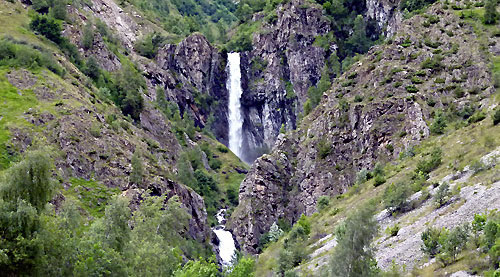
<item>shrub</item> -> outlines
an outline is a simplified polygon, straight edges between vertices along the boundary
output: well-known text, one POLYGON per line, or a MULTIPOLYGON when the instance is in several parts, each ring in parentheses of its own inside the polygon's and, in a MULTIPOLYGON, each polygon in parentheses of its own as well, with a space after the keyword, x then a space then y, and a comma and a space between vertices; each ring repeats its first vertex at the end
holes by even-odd
POLYGON ((413 85, 409 85, 405 87, 406 91, 410 93, 417 93, 419 91, 417 87, 413 85))
POLYGON ((436 147, 432 151, 429 159, 422 160, 417 163, 417 167, 415 171, 418 175, 418 173, 428 174, 429 173, 438 167, 441 163, 441 159, 442 153, 441 149, 436 147))
POLYGON ((441 55, 433 55, 435 56, 425 59, 421 64, 421 68, 424 69, 430 69, 439 70, 443 68, 443 66, 441 62, 443 58, 441 55))
POLYGON ((400 227, 398 223, 397 223, 390 227, 387 227, 386 232, 388 234, 392 237, 397 235, 400 229, 400 227))
POLYGON ((483 20, 485 24, 495 24, 497 20, 499 17, 499 15, 496 9, 498 0, 486 0, 485 3, 486 1, 484 8, 485 13, 484 14, 484 18, 483 20))
POLYGON ((468 122, 469 124, 476 123, 485 119, 486 118, 486 114, 483 111, 479 111, 479 112, 473 114, 468 120, 468 122))
POLYGON ((87 23, 83 29, 82 41, 82 45, 84 49, 88 49, 87 50, 92 48, 94 41, 94 31, 91 24, 89 23, 87 23))
POLYGON ((143 163, 140 151, 136 148, 131 160, 132 170, 130 174, 130 182, 134 184, 141 185, 143 181, 144 171, 143 167, 143 163))
POLYGON ((498 125, 496 124, 500 123, 500 108, 496 108, 498 109, 495 109, 495 111, 492 115, 493 125, 498 125))
POLYGON ((406 10, 410 12, 414 11, 419 10, 430 4, 434 3, 437 0, 403 0, 402 2, 401 0, 400 6, 401 10, 406 10))
POLYGON ((442 251, 444 255, 451 258, 452 261, 455 261, 458 253, 459 253, 464 249, 468 239, 470 227, 469 228, 468 222, 464 224, 456 227, 451 230, 452 231, 446 232, 441 232, 440 237, 440 243, 442 246, 442 251))
POLYGON ((356 95, 354 98, 354 102, 362 102, 363 101, 363 97, 359 95, 356 95))
POLYGON ((430 227, 425 230, 421 235, 422 244, 421 248, 422 252, 423 252, 431 257, 431 258, 436 256, 439 252, 440 250, 439 239, 441 231, 440 229, 430 227))
POLYGON ((58 44, 62 41, 61 34, 61 26, 55 19, 48 16, 42 15, 37 14, 30 23, 30 28, 35 31, 40 33, 48 39, 58 44))
POLYGON ((432 134, 443 134, 447 124, 445 117, 443 114, 444 113, 438 113, 435 117, 429 128, 432 134))
POLYGON ((404 183, 400 183, 396 185, 394 183, 387 187, 384 193, 383 198, 385 207, 391 212, 403 211, 407 204, 407 199, 411 192, 409 186, 404 183))
POLYGON ((382 175, 376 175, 374 179, 374 186, 376 187, 381 185, 385 183, 386 181, 385 177, 382 175))
POLYGON ((343 224, 342 231, 337 233, 336 237, 338 242, 330 262, 331 268, 332 276, 374 276, 376 269, 373 265, 375 261, 373 254, 373 249, 370 245, 372 240, 376 236, 378 227, 377 222, 374 217, 374 205, 371 203, 362 207, 347 217, 343 224))
POLYGON ((317 205, 317 209, 320 211, 322 211, 327 208, 330 203, 330 197, 325 195, 318 197, 317 205))
POLYGON ((222 163, 219 159, 215 158, 210 158, 209 160, 209 164, 210 168, 216 171, 221 168, 222 164, 222 163))
POLYGON ((318 155, 321 159, 325 159, 331 153, 333 149, 331 144, 325 139, 323 139, 319 141, 317 145, 318 151, 318 155))
POLYGON ((435 195, 434 196, 434 202, 438 208, 443 206, 448 200, 450 194, 448 182, 443 182, 438 188, 438 189, 435 195))

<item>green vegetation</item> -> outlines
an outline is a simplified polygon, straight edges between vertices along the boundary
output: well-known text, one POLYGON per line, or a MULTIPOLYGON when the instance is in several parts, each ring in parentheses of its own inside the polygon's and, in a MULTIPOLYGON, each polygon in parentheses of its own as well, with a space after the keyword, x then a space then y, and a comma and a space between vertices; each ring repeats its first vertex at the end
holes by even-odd
POLYGON ((384 204, 387 209, 392 213, 404 211, 407 205, 407 199, 411 193, 411 191, 408 185, 404 183, 396 184, 392 184, 387 187, 384 193, 384 204))
POLYGON ((374 216, 375 209, 373 204, 363 206, 349 216, 342 225, 341 231, 337 232, 337 238, 338 244, 331 258, 331 268, 332 276, 376 276, 378 271, 376 264, 372 247, 370 245, 372 240, 376 235, 378 226, 374 216))
POLYGON ((41 68, 46 68, 58 75, 62 76, 65 72, 57 63, 53 58, 51 52, 38 46, 28 44, 24 42, 18 41, 8 37, 3 38, 0 38, 0 66, 14 67, 15 68, 21 67, 36 71, 41 68))
POLYGON ((487 0, 485 1, 484 12, 484 23, 487 24, 495 24, 500 16, 498 12, 497 11, 497 1, 499 0, 487 0))
POLYGON ((130 175, 130 181, 132 184, 141 185, 143 182, 144 171, 143 168, 143 164, 140 150, 136 149, 131 159, 132 171, 130 175))

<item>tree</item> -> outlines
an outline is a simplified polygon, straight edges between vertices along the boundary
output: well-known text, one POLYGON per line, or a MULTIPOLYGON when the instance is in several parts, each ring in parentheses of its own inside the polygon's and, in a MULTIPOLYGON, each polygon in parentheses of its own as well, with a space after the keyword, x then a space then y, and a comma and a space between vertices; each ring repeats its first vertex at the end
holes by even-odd
POLYGON ((375 208, 376 205, 365 205, 349 216, 344 223, 345 229, 337 234, 337 238, 338 244, 332 256, 331 265, 331 276, 341 276, 345 277, 356 276, 375 276, 377 271, 372 247, 370 245, 372 240, 376 234, 378 228, 376 219, 374 218, 375 208))
POLYGON ((458 254, 464 249, 468 239, 469 235, 470 226, 466 223, 462 225, 455 227, 451 231, 447 232, 441 232, 440 239, 440 243, 442 246, 442 251, 444 255, 443 259, 446 263, 449 257, 451 261, 455 261, 458 254))
POLYGON ((92 79, 92 80, 97 81, 100 75, 100 71, 101 71, 100 67, 97 61, 94 57, 95 56, 90 56, 87 60, 85 68, 83 69, 83 73, 92 79))
POLYGON ((6 182, 0 185, 0 232, 1 236, 0 241, 0 272, 8 276, 23 275, 30 275, 34 273, 41 257, 42 241, 37 238, 41 228, 40 215, 44 209, 46 204, 53 197, 53 185, 50 177, 52 164, 48 155, 42 151, 38 150, 27 154, 24 160, 10 168, 6 173, 6 182))
POLYGON ((421 235, 422 244, 421 248, 422 252, 429 255, 431 258, 435 256, 439 253, 440 250, 439 239, 441 231, 440 229, 430 227, 425 230, 421 235))
POLYGON ((487 24, 495 24, 499 16, 498 12, 497 11, 497 0, 486 0, 485 2, 484 11, 485 9, 484 18, 484 23, 487 24))
POLYGON ((438 208, 442 207, 448 200, 449 194, 449 186, 447 182, 443 182, 438 188, 438 189, 435 195, 434 196, 434 201, 438 208))
POLYGON ((435 120, 431 123, 430 128, 431 133, 436 134, 443 134, 445 129, 447 125, 446 120, 443 114, 442 113, 438 113, 434 119, 435 120))
POLYGON ((391 212, 401 211, 405 208, 407 203, 407 199, 411 192, 409 186, 404 183, 400 183, 396 185, 394 183, 389 186, 386 189, 383 196, 385 208, 386 208, 391 212))
POLYGON ((65 0, 53 0, 53 4, 50 10, 50 14, 51 14, 53 18, 61 20, 65 20, 66 18, 67 13, 66 6, 67 5, 65 0))
POLYGON ((87 50, 92 49, 94 41, 94 38, 95 34, 91 23, 88 23, 83 27, 82 44, 83 48, 87 50))
POLYGON ((50 157, 46 153, 41 150, 37 150, 26 155, 25 159, 8 170, 7 175, 7 182, 0 187, 0 192, 4 200, 8 201, 15 202, 19 199, 26 201, 29 205, 36 209, 39 214, 44 208, 47 202, 53 198, 54 186, 51 177, 51 173, 52 163, 50 157))
POLYGON ((252 277, 256 274, 254 274, 255 266, 255 260, 253 257, 249 256, 247 257, 242 257, 228 270, 226 272, 225 276, 228 277, 252 277))
POLYGON ((218 272, 217 265, 212 261, 207 261, 202 259, 195 261, 191 260, 186 263, 181 269, 176 270, 173 274, 173 276, 178 277, 214 277, 218 276, 218 272))
POLYGON ((37 14, 30 23, 30 28, 34 31, 38 32, 44 36, 48 39, 54 42, 59 44, 62 40, 61 33, 61 26, 54 18, 44 15, 39 15, 37 14))
POLYGON ((354 21, 353 31, 351 35, 346 42, 346 49, 348 53, 352 55, 356 53, 364 53, 369 50, 370 44, 370 40, 366 34, 366 24, 362 15, 357 15, 354 21))
POLYGON ((140 151, 136 148, 131 160, 132 167, 132 171, 130 175, 130 182, 134 184, 141 185, 143 181, 144 172, 142 159, 140 151))
POLYGON ((132 119, 138 121, 144 105, 144 101, 142 96, 142 92, 146 87, 145 81, 141 74, 135 70, 132 66, 124 65, 121 71, 117 74, 116 79, 116 90, 113 96, 115 103, 121 108, 123 115, 130 115, 132 119))

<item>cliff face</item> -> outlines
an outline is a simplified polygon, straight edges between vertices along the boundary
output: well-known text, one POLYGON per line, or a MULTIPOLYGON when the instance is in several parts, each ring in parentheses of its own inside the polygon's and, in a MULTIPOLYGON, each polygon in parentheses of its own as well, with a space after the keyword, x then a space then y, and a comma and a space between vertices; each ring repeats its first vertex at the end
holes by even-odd
MULTIPOLYGON (((332 23, 324 14, 323 7, 299 0, 294 0, 280 6, 276 10, 276 16, 262 20, 261 31, 254 34, 252 42, 253 49, 242 54, 243 86, 244 91, 242 101, 244 113, 244 147, 249 155, 248 160, 252 161, 273 146, 282 125, 288 130, 295 129, 298 116, 302 112, 302 108, 308 97, 309 88, 317 85, 320 79, 327 60, 338 51, 338 46, 333 42, 327 47, 314 43, 318 37, 327 35, 331 30, 332 23)), ((401 18, 398 8, 399 1, 381 1, 371 0, 363 3, 366 8, 365 13, 365 21, 375 21, 377 28, 376 33, 392 36, 397 28, 401 18)), ((261 15, 257 14, 253 20, 260 20, 261 15)))
POLYGON ((269 230, 270 226, 280 218, 294 223, 301 213, 311 214, 315 211, 317 198, 322 195, 332 196, 346 192, 354 183, 356 173, 362 169, 371 169, 377 161, 382 163, 393 159, 429 135, 429 123, 439 110, 453 109, 458 113, 471 107, 479 108, 488 101, 487 96, 494 92, 485 55, 481 53, 479 44, 471 28, 467 26, 458 27, 459 18, 451 12, 434 7, 424 16, 416 16, 400 25, 400 30, 390 43, 372 48, 366 56, 338 79, 324 96, 319 106, 303 120, 297 130, 280 136, 271 153, 260 158, 256 161, 240 188, 240 205, 232 215, 230 225, 243 248, 250 253, 255 253, 260 236, 269 230), (426 24, 429 16, 440 17, 439 23, 426 24))
POLYGON ((153 100, 156 98, 156 85, 165 89, 166 98, 177 103, 182 114, 186 111, 193 116, 196 124, 201 127, 207 127, 213 131, 219 141, 228 145, 228 126, 227 117, 228 93, 226 87, 227 75, 225 69, 227 61, 227 54, 220 52, 201 34, 192 34, 177 45, 167 45, 159 50, 154 63, 150 61, 144 68, 148 82, 149 92, 153 100))
POLYGON ((307 97, 308 88, 316 84, 321 76, 321 71, 324 65, 324 60, 327 53, 323 48, 313 45, 316 37, 328 33, 330 29, 330 22, 323 15, 322 7, 306 5, 303 1, 295 0, 276 8, 276 15, 274 19, 264 20, 261 31, 254 34, 252 44, 254 50, 243 53, 241 66, 243 70, 242 82, 243 86, 243 94, 242 101, 244 117, 244 145, 247 153, 254 153, 248 159, 252 161, 273 144, 283 123, 288 131, 296 127, 296 119, 307 97))

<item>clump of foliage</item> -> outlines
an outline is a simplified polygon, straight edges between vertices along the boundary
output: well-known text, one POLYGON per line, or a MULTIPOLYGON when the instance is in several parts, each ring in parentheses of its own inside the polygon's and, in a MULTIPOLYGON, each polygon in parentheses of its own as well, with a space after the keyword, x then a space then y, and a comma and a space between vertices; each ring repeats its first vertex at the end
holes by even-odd
POLYGON ((441 163, 442 153, 441 149, 436 147, 431 151, 430 156, 428 159, 421 160, 417 163, 417 167, 414 172, 418 174, 421 173, 425 175, 427 175, 428 174, 438 167, 441 163))
POLYGON ((321 196, 320 196, 317 201, 317 208, 319 211, 323 211, 324 210, 329 206, 330 202, 330 197, 325 195, 321 196))
POLYGON ((432 123, 431 124, 429 130, 430 128, 431 133, 436 134, 443 134, 445 129, 447 125, 446 119, 444 114, 442 113, 437 113, 432 123))
POLYGON ((136 148, 131 160, 132 170, 130 174, 130 182, 134 184, 141 185, 143 181, 144 173, 143 164, 140 150, 136 148))
POLYGON ((439 207, 443 206, 447 201, 450 194, 448 182, 443 182, 438 188, 438 189, 435 195, 434 196, 434 200, 435 204, 439 207))
POLYGON ((402 211, 406 208, 407 204, 407 199, 410 195, 411 191, 409 187, 406 183, 402 183, 396 184, 393 183, 387 187, 384 193, 383 197, 385 208, 392 212, 392 213, 402 211))
POLYGON ((155 57, 157 53, 159 47, 161 47, 164 42, 166 38, 160 34, 156 32, 147 35, 143 37, 136 41, 134 48, 139 54, 143 56, 151 59, 155 57))
POLYGON ((496 124, 500 123, 500 108, 497 108, 492 115, 493 123, 493 125, 498 125, 496 124))
POLYGON ((37 46, 35 47, 23 42, 19 42, 11 38, 0 38, 0 66, 19 67, 23 67, 34 70, 44 67, 61 76, 66 72, 61 68, 53 58, 50 52, 37 46))
POLYGON ((319 141, 317 145, 318 151, 318 157, 322 159, 324 159, 329 155, 330 155, 333 149, 332 145, 325 139, 323 139, 319 141))
POLYGON ((374 252, 371 246, 371 242, 377 233, 378 226, 374 216, 374 209, 375 205, 365 205, 353 213, 345 220, 341 229, 337 233, 337 237, 338 244, 332 256, 330 264, 332 276, 375 276, 378 271, 374 256, 374 252))
POLYGON ((484 12, 484 23, 487 24, 495 24, 497 20, 499 17, 499 15, 497 11, 497 1, 499 0, 487 0, 485 1, 484 12))
POLYGON ((288 237, 285 239, 283 247, 279 252, 278 263, 278 267, 277 269, 278 273, 282 275, 289 271, 298 265, 306 258, 305 248, 305 242, 309 235, 311 231, 311 223, 309 219, 303 214, 300 218, 290 231, 288 237))
POLYGON ((421 248, 422 252, 423 252, 431 257, 435 257, 439 252, 440 250, 439 239, 441 231, 440 229, 430 227, 425 230, 421 235, 422 244, 421 248))

